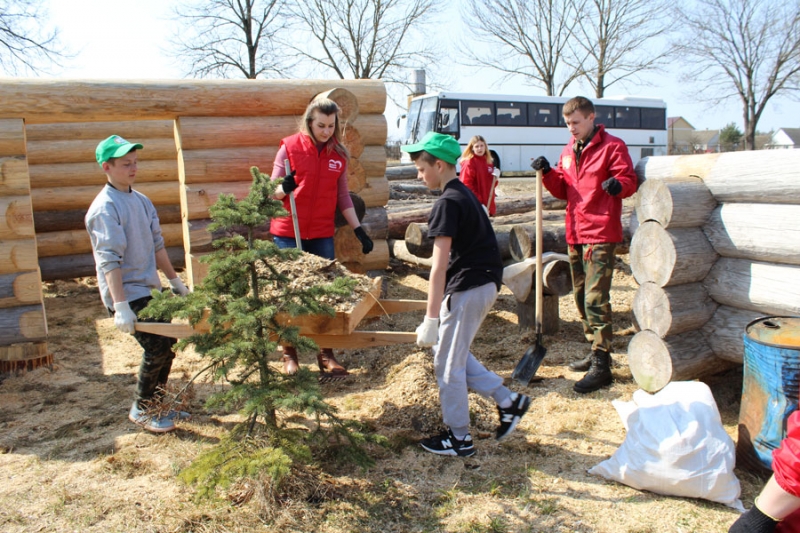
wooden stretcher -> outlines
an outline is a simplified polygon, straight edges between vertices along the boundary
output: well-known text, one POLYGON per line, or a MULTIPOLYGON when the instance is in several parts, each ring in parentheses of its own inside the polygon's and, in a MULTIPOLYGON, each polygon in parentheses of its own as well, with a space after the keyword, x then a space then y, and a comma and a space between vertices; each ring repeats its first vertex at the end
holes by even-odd
MULTIPOLYGON (((362 319, 367 318, 426 309, 427 304, 425 300, 391 299, 380 299, 381 278, 376 278, 371 289, 349 312, 336 312, 334 316, 325 315, 279 316, 278 320, 284 325, 293 325, 299 327, 300 334, 313 340, 321 347, 337 349, 350 349, 391 345, 416 342, 416 332, 368 331, 360 331, 356 329, 362 319)), ((137 331, 156 334, 174 338, 185 338, 195 334, 209 331, 207 321, 203 320, 195 326, 183 323, 136 322, 135 326, 137 331)))

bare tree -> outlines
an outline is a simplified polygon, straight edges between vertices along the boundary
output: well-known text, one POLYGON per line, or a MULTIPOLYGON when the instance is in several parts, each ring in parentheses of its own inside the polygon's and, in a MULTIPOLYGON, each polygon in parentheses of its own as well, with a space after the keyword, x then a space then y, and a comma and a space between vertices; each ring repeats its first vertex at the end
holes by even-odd
POLYGON ((541 85, 549 96, 561 95, 566 89, 582 72, 576 68, 565 64, 565 54, 570 53, 567 44, 571 34, 570 27, 574 24, 587 0, 543 0, 535 2, 524 0, 502 0, 491 2, 468 0, 462 6, 462 19, 469 28, 469 38, 489 45, 488 50, 480 52, 469 42, 463 43, 478 66, 488 67, 504 73, 503 80, 515 76, 523 76, 533 85, 541 85))
POLYGON ((64 56, 57 29, 45 30, 43 22, 46 18, 46 12, 39 2, 32 0, 0 0, 0 70, 11 75, 16 75, 22 73, 37 73, 43 64, 55 64, 58 59, 64 56))
POLYGON ((281 12, 282 3, 278 0, 185 0, 175 8, 175 15, 181 26, 173 38, 176 47, 173 55, 186 64, 189 74, 200 78, 218 76, 225 78, 243 76, 249 79, 283 74, 290 66, 285 60, 285 56, 275 49, 276 36, 287 28, 281 12))
POLYGON ((390 82, 405 83, 408 70, 427 64, 435 63, 437 58, 434 40, 424 33, 425 28, 434 22, 441 3, 434 0, 297 0, 291 7, 292 17, 300 32, 307 32, 314 46, 295 38, 293 43, 287 43, 297 58, 308 65, 332 71, 341 79, 383 79, 390 82))
POLYGON ((722 100, 738 96, 743 107, 745 147, 748 151, 754 149, 757 124, 769 100, 776 95, 797 93, 800 70, 800 5, 797 1, 779 2, 764 0, 698 0, 693 10, 683 10, 681 14, 682 23, 687 32, 682 52, 692 67, 685 72, 684 79, 697 84, 701 89, 694 94, 704 94, 707 100, 722 100))
POLYGON ((573 53, 573 66, 581 71, 583 76, 593 89, 597 98, 602 98, 607 88, 619 82, 635 80, 642 73, 658 69, 671 52, 668 46, 658 49, 658 39, 666 36, 670 26, 669 14, 671 2, 667 0, 589 0, 573 25, 573 36, 570 41, 573 53))

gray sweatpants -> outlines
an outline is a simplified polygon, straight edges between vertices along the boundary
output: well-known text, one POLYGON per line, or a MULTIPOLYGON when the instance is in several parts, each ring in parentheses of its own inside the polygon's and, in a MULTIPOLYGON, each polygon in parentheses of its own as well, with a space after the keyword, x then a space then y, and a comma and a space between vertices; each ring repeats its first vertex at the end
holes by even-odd
POLYGON ((510 397, 511 391, 503 385, 503 378, 485 368, 470 351, 471 344, 480 326, 497 298, 497 289, 495 283, 489 283, 482 286, 449 295, 443 300, 440 312, 440 322, 438 343, 433 347, 435 372, 437 378, 444 423, 457 435, 468 434, 470 421, 469 415, 468 388, 499 403, 510 397))

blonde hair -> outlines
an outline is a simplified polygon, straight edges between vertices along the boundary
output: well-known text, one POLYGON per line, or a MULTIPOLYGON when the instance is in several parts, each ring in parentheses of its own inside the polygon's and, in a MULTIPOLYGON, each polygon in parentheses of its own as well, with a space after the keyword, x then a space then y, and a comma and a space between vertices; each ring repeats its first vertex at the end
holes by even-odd
POLYGON ((312 135, 311 124, 314 119, 314 113, 317 112, 325 116, 335 115, 335 123, 334 132, 332 138, 327 141, 327 150, 334 150, 348 162, 350 157, 349 152, 342 142, 342 133, 339 118, 340 107, 335 102, 327 98, 316 98, 310 102, 305 111, 302 122, 300 125, 300 131, 310 137, 316 142, 316 138, 312 135))
POLYGON ((470 140, 462 155, 462 159, 469 159, 475 156, 473 149, 475 144, 479 142, 483 142, 486 148, 485 153, 485 157, 487 164, 493 164, 493 159, 490 152, 488 144, 485 140, 483 136, 475 135, 470 140))

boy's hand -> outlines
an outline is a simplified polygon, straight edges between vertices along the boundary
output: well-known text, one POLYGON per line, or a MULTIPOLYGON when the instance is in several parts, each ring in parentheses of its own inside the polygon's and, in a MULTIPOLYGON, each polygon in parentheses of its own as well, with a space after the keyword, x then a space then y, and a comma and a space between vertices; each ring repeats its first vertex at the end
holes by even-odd
POLYGON ((124 301, 120 302, 114 303, 114 308, 115 312, 114 317, 115 326, 124 333, 133 334, 135 331, 135 324, 137 321, 137 317, 130 307, 128 301, 124 301))
POLYGON ((281 185, 284 193, 289 194, 297 188, 297 184, 295 180, 295 173, 296 172, 292 171, 283 178, 281 185))
POLYGON ((622 186, 620 182, 614 177, 610 177, 601 184, 602 189, 608 194, 612 196, 618 195, 622 190, 622 186))
POLYGON ((537 171, 541 170, 543 174, 547 174, 552 169, 548 161, 544 156, 540 156, 534 160, 531 164, 532 168, 537 171))
POLYGON ((168 280, 171 287, 173 293, 177 295, 184 296, 189 294, 189 290, 180 278, 177 277, 172 279, 168 280))
POLYGON ((362 244, 362 253, 366 255, 372 251, 374 246, 373 242, 367 234, 363 228, 360 226, 354 230, 355 235, 362 244))
POLYGON ((438 338, 439 318, 430 318, 426 316, 423 321, 416 330, 417 338, 416 344, 421 347, 430 347, 435 345, 438 338))

